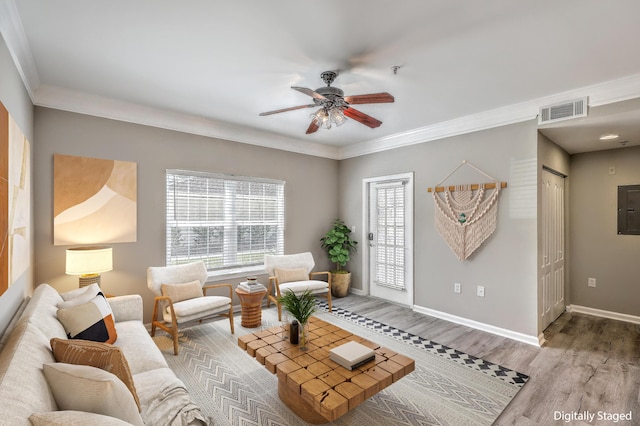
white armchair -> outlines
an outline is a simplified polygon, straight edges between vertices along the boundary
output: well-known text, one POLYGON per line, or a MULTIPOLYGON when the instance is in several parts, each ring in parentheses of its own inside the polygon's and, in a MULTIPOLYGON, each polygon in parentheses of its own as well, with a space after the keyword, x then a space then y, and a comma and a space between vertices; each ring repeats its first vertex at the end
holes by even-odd
POLYGON ((278 319, 281 320, 282 309, 278 299, 286 290, 290 290, 297 294, 301 294, 308 290, 315 295, 327 298, 328 306, 330 312, 332 309, 331 292, 331 275, 328 271, 318 272, 311 272, 315 264, 312 254, 309 252, 287 255, 265 255, 265 268, 269 275, 269 281, 267 293, 267 308, 273 301, 278 309, 278 319), (327 281, 317 280, 313 278, 321 275, 327 275, 327 281))
POLYGON ((155 335, 156 327, 159 327, 173 336, 174 354, 178 355, 178 327, 194 321, 202 322, 203 320, 218 316, 229 317, 231 333, 234 334, 234 323, 231 284, 218 284, 203 286, 207 278, 207 270, 203 262, 199 261, 187 264, 161 267, 149 267, 147 271, 147 286, 156 295, 154 303, 151 332, 151 336, 155 335), (228 287, 229 296, 206 296, 207 289, 228 287), (160 310, 162 320, 157 319, 160 310))

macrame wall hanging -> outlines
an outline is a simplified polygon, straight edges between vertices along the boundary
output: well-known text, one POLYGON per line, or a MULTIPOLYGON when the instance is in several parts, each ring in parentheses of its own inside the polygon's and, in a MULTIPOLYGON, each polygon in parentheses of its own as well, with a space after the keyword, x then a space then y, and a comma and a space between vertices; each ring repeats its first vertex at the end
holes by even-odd
POLYGON ((432 193, 435 205, 434 227, 461 262, 466 259, 495 231, 497 224, 497 217, 498 197, 501 189, 507 186, 507 182, 499 182, 466 160, 465 160, 433 188, 428 188, 428 192, 432 193), (472 184, 442 187, 440 185, 464 165, 469 166, 489 178, 493 182, 478 184, 472 184))

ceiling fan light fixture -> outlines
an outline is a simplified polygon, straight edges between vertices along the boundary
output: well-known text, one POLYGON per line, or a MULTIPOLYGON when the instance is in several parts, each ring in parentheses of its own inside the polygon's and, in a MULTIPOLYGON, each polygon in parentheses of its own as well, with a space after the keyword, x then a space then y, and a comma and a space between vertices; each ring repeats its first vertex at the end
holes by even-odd
POLYGON ((326 71, 321 74, 321 78, 328 85, 314 90, 304 87, 291 86, 293 89, 313 98, 313 103, 291 107, 260 113, 260 116, 268 115, 318 106, 318 110, 310 115, 311 122, 305 134, 313 134, 322 127, 329 129, 334 125, 340 126, 350 118, 372 129, 380 126, 382 122, 352 107, 357 104, 386 103, 394 103, 394 97, 387 92, 373 93, 358 95, 345 96, 341 89, 331 86, 337 75, 336 71, 326 71))
POLYGON ((331 120, 335 125, 339 127, 347 121, 347 119, 344 114, 343 109, 339 107, 335 107, 330 110, 330 114, 331 120))
POLYGON ((324 128, 329 129, 331 128, 331 124, 330 113, 327 112, 326 108, 320 108, 316 113, 312 114, 311 115, 312 120, 316 122, 319 127, 326 127, 324 128))

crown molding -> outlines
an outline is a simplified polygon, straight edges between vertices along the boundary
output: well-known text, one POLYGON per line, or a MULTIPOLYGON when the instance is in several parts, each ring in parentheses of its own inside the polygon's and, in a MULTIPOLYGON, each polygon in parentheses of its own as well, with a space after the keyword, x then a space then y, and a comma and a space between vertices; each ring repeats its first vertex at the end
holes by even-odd
POLYGON ((19 74, 24 82, 27 91, 33 103, 34 101, 34 91, 40 84, 40 80, 26 35, 14 0, 0 0, 0 31, 14 62, 19 74))
POLYGON ((338 151, 336 147, 311 142, 233 124, 221 122, 192 115, 169 111, 140 105, 95 95, 91 95, 54 86, 42 85, 35 92, 35 100, 34 104, 45 107, 138 124, 242 143, 332 159, 338 159, 338 151))
POLYGON ((585 96, 589 97, 589 107, 599 106, 640 97, 640 73, 622 78, 494 109, 441 122, 404 132, 343 147, 330 146, 232 124, 125 102, 95 95, 89 95, 67 89, 44 85, 36 89, 34 104, 47 107, 194 134, 304 154, 340 160, 371 154, 517 123, 535 119, 542 107, 585 96))
POLYGON ((434 124, 409 131, 363 142, 344 147, 340 151, 340 159, 346 159, 360 156, 442 139, 455 136, 507 125, 532 119, 536 117, 539 110, 528 103, 524 103, 482 112, 434 124))
POLYGON ((434 124, 409 131, 340 148, 339 159, 345 159, 379 152, 474 132, 530 120, 537 117, 540 107, 557 104, 569 100, 585 96, 589 97, 588 106, 593 107, 623 101, 640 97, 640 73, 630 76, 527 101, 474 114, 434 124))

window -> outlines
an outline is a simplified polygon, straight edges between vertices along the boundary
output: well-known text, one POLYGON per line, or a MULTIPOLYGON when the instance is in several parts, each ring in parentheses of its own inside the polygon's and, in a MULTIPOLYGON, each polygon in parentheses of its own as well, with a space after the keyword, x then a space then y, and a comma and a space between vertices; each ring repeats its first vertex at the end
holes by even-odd
POLYGON ((176 170, 166 170, 166 265, 174 265, 199 260, 204 261, 208 270, 218 274, 249 271, 262 269, 265 254, 284 254, 284 181, 176 170))

